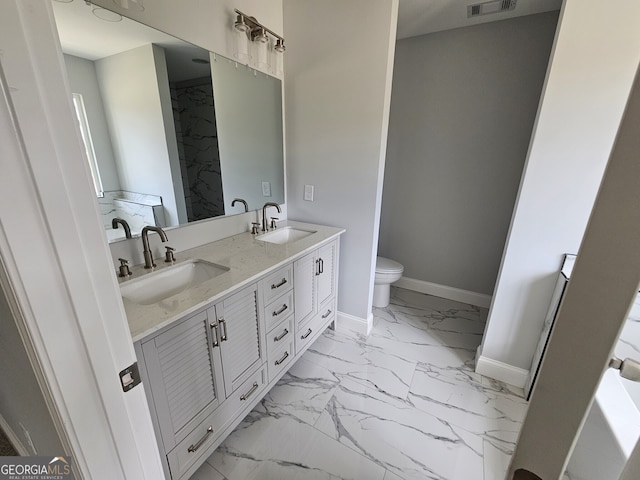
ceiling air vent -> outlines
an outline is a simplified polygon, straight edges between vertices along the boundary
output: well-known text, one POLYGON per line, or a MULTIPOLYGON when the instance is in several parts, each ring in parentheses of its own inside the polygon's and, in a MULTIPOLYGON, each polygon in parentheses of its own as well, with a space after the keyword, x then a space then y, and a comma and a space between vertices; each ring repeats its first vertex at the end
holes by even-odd
POLYGON ((516 7, 517 0, 496 0, 467 6, 467 13, 469 18, 484 15, 497 13, 512 10, 516 7))

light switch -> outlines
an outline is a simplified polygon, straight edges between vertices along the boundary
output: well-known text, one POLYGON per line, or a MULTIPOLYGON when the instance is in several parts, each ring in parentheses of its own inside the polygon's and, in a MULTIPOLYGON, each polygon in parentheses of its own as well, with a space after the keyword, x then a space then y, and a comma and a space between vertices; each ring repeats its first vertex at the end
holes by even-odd
POLYGON ((312 185, 305 185, 304 188, 304 200, 313 202, 314 200, 314 186, 312 185))
POLYGON ((262 184, 262 188, 263 196, 266 197, 270 197, 271 195, 271 189, 270 182, 267 182, 263 181, 262 184))

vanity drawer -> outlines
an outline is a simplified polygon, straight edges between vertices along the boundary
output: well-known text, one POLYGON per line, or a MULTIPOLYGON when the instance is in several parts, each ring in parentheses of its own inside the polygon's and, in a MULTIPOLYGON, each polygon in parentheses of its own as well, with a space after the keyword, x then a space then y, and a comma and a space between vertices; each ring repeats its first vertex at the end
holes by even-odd
POLYGON ((276 297, 292 289, 293 285, 293 266, 290 264, 269 275, 262 280, 263 286, 263 296, 264 304, 267 305, 271 303, 276 297))
POLYGON ((267 306, 264 311, 265 327, 267 332, 271 331, 282 319, 286 318, 292 314, 294 310, 294 299, 293 290, 291 290, 280 297, 279 297, 267 306))
POLYGON ((314 341, 318 336, 335 318, 335 298, 315 316, 314 316, 312 320, 297 327, 295 340, 296 344, 296 355, 297 355, 304 351, 308 345, 314 341))
POLYGON ((284 319, 279 323, 268 333, 266 339, 267 353, 268 359, 272 353, 281 348, 281 346, 289 341, 294 339, 294 317, 292 315, 286 319, 284 319))
POLYGON ((237 414, 246 407, 255 405, 256 401, 262 397, 267 383, 267 372, 264 366, 239 386, 236 390, 214 413, 210 415, 167 455, 171 475, 173 479, 189 478, 185 473, 204 455, 209 456, 213 451, 214 444, 224 430, 237 418, 237 414))
POLYGON ((294 348, 295 341, 291 332, 279 342, 283 344, 276 346, 279 348, 273 348, 267 355, 268 361, 268 365, 269 383, 276 378, 285 370, 289 367, 295 355, 294 348))

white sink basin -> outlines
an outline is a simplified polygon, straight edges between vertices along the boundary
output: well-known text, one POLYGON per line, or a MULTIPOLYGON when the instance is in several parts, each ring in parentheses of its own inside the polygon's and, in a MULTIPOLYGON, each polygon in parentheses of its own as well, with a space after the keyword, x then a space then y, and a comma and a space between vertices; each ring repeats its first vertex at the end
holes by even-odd
POLYGON ((286 227, 282 227, 274 231, 256 237, 257 240, 270 243, 279 244, 281 245, 291 243, 306 237, 317 232, 300 229, 288 226, 286 227))
POLYGON ((122 297, 135 303, 143 305, 151 305, 183 291, 189 288, 227 272, 229 268, 201 260, 194 260, 163 269, 157 272, 151 273, 134 280, 121 283, 120 288, 122 297))

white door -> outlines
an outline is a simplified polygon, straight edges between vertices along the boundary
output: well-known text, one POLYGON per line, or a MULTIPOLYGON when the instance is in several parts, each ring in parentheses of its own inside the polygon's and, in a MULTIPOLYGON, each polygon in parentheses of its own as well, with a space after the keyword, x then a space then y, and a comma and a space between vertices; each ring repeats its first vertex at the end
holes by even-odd
MULTIPOLYGON (((530 472, 545 480, 554 480, 562 478, 604 372, 608 369, 609 362, 631 305, 637 294, 640 283, 640 79, 637 75, 610 159, 556 322, 531 400, 528 412, 509 468, 508 479, 533 478, 529 476, 518 476, 517 471, 530 472)), ((628 480, 640 478, 640 446, 636 445, 621 479, 628 480)))
POLYGON ((0 5, 0 179, 0 253, 8 281, 17 301, 29 349, 33 351, 33 361, 46 380, 45 392, 54 404, 52 412, 71 451, 59 454, 73 454, 79 478, 108 479, 162 479, 163 475, 144 389, 139 385, 125 394, 117 374, 135 361, 133 346, 113 269, 111 256, 99 219, 97 205, 74 116, 69 89, 64 80, 63 62, 50 2, 41 0, 1 0, 0 5))

